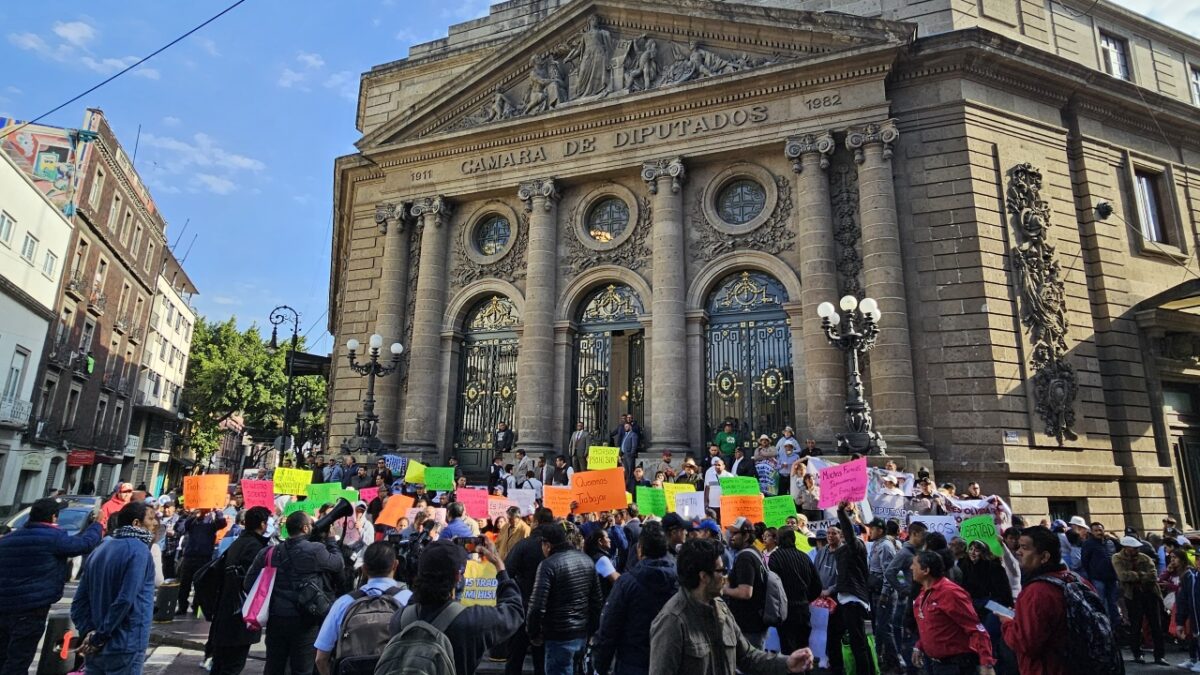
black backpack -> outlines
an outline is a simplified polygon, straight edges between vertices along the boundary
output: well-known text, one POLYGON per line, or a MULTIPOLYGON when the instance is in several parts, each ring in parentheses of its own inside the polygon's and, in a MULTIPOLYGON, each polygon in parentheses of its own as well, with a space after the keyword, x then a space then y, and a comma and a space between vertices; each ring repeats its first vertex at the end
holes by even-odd
POLYGON ((193 605, 199 609, 206 620, 211 621, 216 612, 220 597, 224 575, 225 553, 224 553, 200 567, 193 575, 193 605))
POLYGON ((1073 675, 1124 675, 1125 671, 1123 659, 1115 632, 1103 601, 1094 590, 1076 574, 1068 573, 1068 580, 1049 575, 1038 576, 1029 583, 1040 581, 1048 582, 1061 589, 1064 595, 1067 634, 1064 658, 1067 672, 1073 675))
POLYGON ((401 610, 403 606, 396 596, 407 588, 401 584, 378 595, 371 595, 358 588, 350 594, 353 600, 344 613, 333 652, 334 672, 340 675, 368 675, 374 672, 379 658, 390 639, 389 623, 396 612, 401 610))

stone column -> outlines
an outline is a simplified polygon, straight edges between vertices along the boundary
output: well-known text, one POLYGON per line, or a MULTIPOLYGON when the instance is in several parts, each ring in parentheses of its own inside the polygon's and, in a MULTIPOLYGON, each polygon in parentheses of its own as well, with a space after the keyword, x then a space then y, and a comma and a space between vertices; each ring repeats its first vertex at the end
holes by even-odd
POLYGON ((870 354, 870 388, 868 392, 876 428, 889 443, 910 444, 918 442, 912 362, 906 297, 892 168, 892 143, 899 137, 894 119, 848 130, 846 146, 851 150, 858 165, 864 292, 877 301, 882 314, 876 346, 870 354))
POLYGON ((440 450, 438 440, 439 411, 446 406, 441 389, 442 375, 442 349, 441 332, 446 302, 446 259, 449 237, 451 206, 442 195, 417 199, 409 211, 421 221, 421 252, 417 281, 408 377, 411 383, 407 398, 403 433, 404 449, 429 453, 440 450))
MULTIPOLYGON (((408 287, 410 240, 413 221, 409 211, 412 203, 379 203, 376 208, 376 221, 382 231, 384 252, 381 268, 381 280, 376 331, 383 337, 385 346, 402 340, 404 327, 403 318, 406 308, 409 291, 408 287)), ((379 437, 386 443, 399 446, 402 412, 398 407, 402 377, 394 376, 377 380, 375 409, 380 418, 379 437)), ((407 351, 412 345, 403 345, 407 351)))
POLYGON ((705 335, 708 319, 707 310, 690 310, 685 317, 686 323, 687 365, 689 381, 696 384, 688 388, 688 400, 687 417, 689 446, 703 456, 707 456, 707 444, 713 439, 708 436, 705 424, 705 387, 700 384, 706 381, 706 362, 705 335))
POLYGON ((846 388, 844 355, 826 340, 816 309, 821 302, 838 303, 837 249, 835 239, 827 170, 836 143, 829 132, 788 137, 784 151, 798 177, 796 199, 798 208, 801 276, 801 332, 804 347, 803 362, 807 431, 796 429, 797 435, 805 433, 823 447, 834 447, 834 435, 845 431, 844 412, 846 388))
POLYGON ((553 434, 555 368, 554 363, 554 311, 557 301, 557 210, 559 195, 553 177, 522 182, 517 192, 529 214, 525 302, 518 356, 516 417, 515 428, 520 445, 531 453, 552 453, 557 446, 553 434))
POLYGON ((686 304, 685 246, 682 185, 685 177, 685 169, 680 157, 643 163, 642 175, 653 198, 652 257, 653 271, 652 330, 650 391, 652 403, 649 429, 650 441, 649 449, 656 454, 664 450, 682 451, 687 449, 687 377, 685 308, 686 304))

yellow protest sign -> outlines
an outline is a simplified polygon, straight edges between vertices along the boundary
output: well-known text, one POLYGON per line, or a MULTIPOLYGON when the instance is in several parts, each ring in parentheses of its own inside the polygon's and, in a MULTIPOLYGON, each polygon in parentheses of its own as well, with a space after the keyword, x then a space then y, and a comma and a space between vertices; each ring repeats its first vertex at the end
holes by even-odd
POLYGON ((662 487, 666 497, 666 504, 667 512, 677 512, 675 500, 675 494, 682 492, 695 492, 695 485, 688 483, 668 483, 664 482, 662 487))
POLYGON ((274 494, 291 495, 307 495, 307 486, 311 483, 313 473, 309 470, 284 468, 279 468, 274 471, 273 484, 274 494))
POLYGON ((496 567, 489 562, 472 560, 468 560, 463 577, 464 585, 460 603, 465 606, 496 606, 496 596, 498 585, 496 567))
POLYGON ((426 466, 419 462, 410 460, 404 477, 404 482, 408 484, 418 484, 423 485, 425 482, 425 472, 426 466))
POLYGON ((590 446, 588 449, 588 470, 607 469, 616 467, 620 451, 618 447, 602 446, 590 446))

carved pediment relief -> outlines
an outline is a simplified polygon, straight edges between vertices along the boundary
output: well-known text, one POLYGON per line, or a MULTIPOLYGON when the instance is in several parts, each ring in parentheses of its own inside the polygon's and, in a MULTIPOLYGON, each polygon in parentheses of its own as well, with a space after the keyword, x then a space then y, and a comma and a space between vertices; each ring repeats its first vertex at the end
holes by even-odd
POLYGON ((907 24, 839 15, 783 10, 762 11, 758 8, 690 0, 687 20, 681 21, 678 1, 644 0, 633 3, 582 1, 548 20, 535 31, 498 50, 497 54, 450 83, 440 94, 414 106, 412 115, 383 127, 363 139, 359 147, 375 146, 492 125, 647 92, 663 91, 695 81, 727 77, 779 65, 817 58, 833 52, 871 45, 901 45, 912 39, 913 29, 907 24))

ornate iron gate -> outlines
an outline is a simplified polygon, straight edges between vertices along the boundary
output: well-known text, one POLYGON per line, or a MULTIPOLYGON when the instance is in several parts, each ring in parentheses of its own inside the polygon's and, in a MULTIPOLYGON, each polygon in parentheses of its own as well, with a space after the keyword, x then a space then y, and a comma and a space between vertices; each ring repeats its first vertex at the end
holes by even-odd
POLYGON ((516 393, 516 379, 518 340, 512 329, 520 323, 512 301, 502 296, 494 296, 478 304, 467 316, 460 356, 459 381, 455 435, 455 452, 464 468, 478 464, 485 468, 491 461, 492 435, 500 421, 512 425, 516 393))
POLYGON ((625 285, 611 284, 593 291, 584 302, 578 318, 579 332, 575 340, 575 358, 574 363, 576 390, 573 420, 583 422, 595 439, 607 439, 617 421, 611 417, 613 395, 621 398, 620 410, 631 413, 641 422, 645 388, 643 336, 637 318, 643 309, 640 298, 633 289, 625 285), (627 360, 624 374, 613 371, 613 346, 616 339, 626 339, 627 360))
POLYGON ((794 418, 794 407, 790 324, 781 306, 788 300, 786 292, 777 280, 762 272, 738 272, 724 279, 710 296, 708 306, 710 320, 706 342, 707 386, 706 423, 710 439, 727 420, 733 423, 745 447, 752 447, 760 433, 775 439, 794 418))

